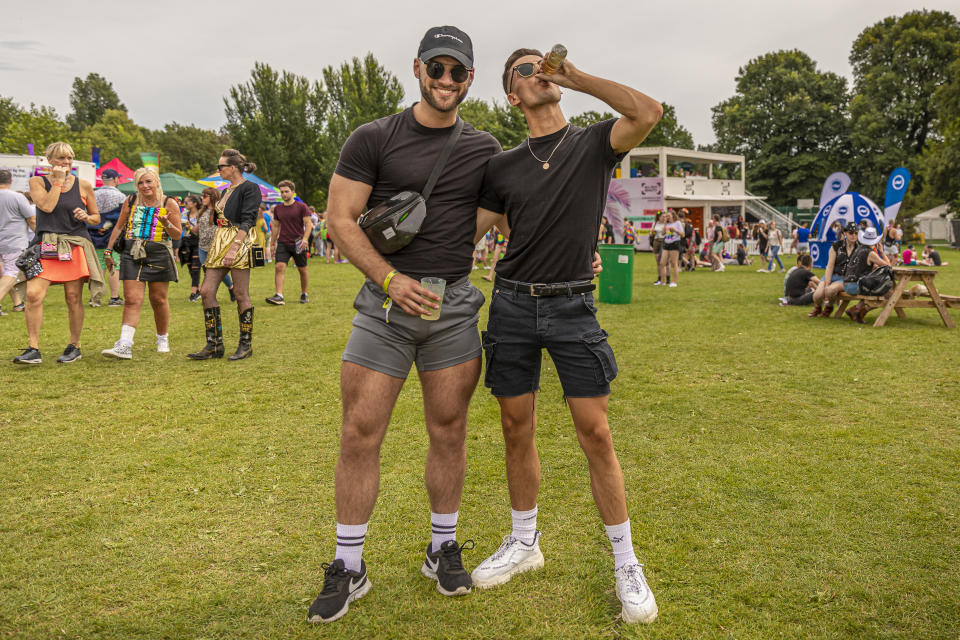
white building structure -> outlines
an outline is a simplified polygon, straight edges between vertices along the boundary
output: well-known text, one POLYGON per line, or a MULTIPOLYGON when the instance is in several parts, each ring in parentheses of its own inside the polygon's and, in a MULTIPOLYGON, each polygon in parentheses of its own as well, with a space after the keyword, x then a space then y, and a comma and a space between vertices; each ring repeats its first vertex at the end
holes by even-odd
POLYGON ((746 221, 749 215, 755 219, 776 220, 785 232, 795 225, 789 218, 763 202, 764 198, 749 193, 745 187, 745 156, 663 147, 639 147, 630 151, 621 163, 620 177, 664 177, 664 207, 688 210, 691 223, 703 232, 706 228, 706 222, 715 214, 734 220, 740 215, 746 221))

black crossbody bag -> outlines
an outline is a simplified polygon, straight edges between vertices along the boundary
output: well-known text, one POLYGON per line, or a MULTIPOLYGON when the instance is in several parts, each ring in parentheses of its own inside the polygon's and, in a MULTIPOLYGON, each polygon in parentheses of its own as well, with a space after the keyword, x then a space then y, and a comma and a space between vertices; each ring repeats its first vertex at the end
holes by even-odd
POLYGON ((414 191, 403 191, 382 202, 368 211, 359 218, 358 223, 372 244, 381 254, 388 255, 394 253, 409 244, 418 233, 426 216, 426 202, 429 198, 450 155, 454 146, 461 134, 464 125, 463 120, 458 117, 455 125, 433 168, 422 194, 414 191))

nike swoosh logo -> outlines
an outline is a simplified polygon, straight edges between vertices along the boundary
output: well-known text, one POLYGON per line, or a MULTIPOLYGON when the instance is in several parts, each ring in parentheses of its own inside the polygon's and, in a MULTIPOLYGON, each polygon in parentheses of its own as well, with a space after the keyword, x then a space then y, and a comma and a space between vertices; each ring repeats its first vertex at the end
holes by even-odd
POLYGON ((435 572, 437 569, 439 565, 439 559, 435 562, 431 562, 431 560, 428 556, 426 559, 426 563, 428 567, 431 570, 435 572))
POLYGON ((349 586, 349 592, 351 593, 364 584, 366 580, 366 576, 362 576, 359 580, 355 581, 351 578, 349 586))

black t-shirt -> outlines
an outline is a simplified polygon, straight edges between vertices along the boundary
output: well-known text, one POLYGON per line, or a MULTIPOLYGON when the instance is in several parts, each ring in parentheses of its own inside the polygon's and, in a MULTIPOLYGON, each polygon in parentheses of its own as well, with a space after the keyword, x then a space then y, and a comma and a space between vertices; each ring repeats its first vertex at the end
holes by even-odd
POLYGON ((717 223, 714 228, 713 233, 712 243, 717 244, 723 244, 723 232, 721 224, 717 223))
POLYGON ((251 181, 246 180, 238 186, 234 188, 223 207, 223 216, 242 231, 247 232, 256 224, 259 207, 262 197, 258 185, 251 181))
POLYGON ((625 154, 616 154, 610 145, 610 132, 616 120, 611 119, 583 128, 573 126, 529 141, 531 149, 524 143, 491 159, 487 166, 479 206, 492 211, 506 214, 510 232, 510 241, 506 254, 497 264, 497 275, 522 282, 563 282, 593 279, 592 262, 612 171, 625 154), (547 158, 555 148, 548 170, 542 168, 543 162, 532 157, 547 158))
MULTIPOLYGON (((398 271, 416 279, 428 276, 441 277, 451 282, 469 274, 471 270, 478 201, 483 178, 483 169, 488 159, 501 151, 499 143, 488 133, 476 130, 466 122, 461 134, 427 203, 427 214, 419 233, 406 247, 385 257, 398 271)), ((453 127, 429 128, 417 123, 411 107, 399 113, 362 125, 352 133, 342 148, 335 173, 343 177, 373 186, 367 205, 371 208, 402 191, 422 191, 453 127)))
POLYGON ((789 298, 796 298, 806 294, 808 282, 815 276, 811 270, 802 268, 796 268, 788 277, 785 284, 785 295, 789 298))
POLYGON ((929 254, 929 258, 935 266, 942 266, 942 260, 939 252, 935 250, 931 250, 929 254))

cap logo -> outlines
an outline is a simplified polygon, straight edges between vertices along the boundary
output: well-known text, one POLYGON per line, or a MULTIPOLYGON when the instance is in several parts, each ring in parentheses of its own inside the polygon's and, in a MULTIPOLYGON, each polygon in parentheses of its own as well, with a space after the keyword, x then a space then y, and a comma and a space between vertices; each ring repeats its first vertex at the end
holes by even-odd
POLYGON ((454 40, 464 45, 463 41, 455 36, 448 34, 434 34, 433 38, 437 39, 442 38, 449 38, 454 40))

